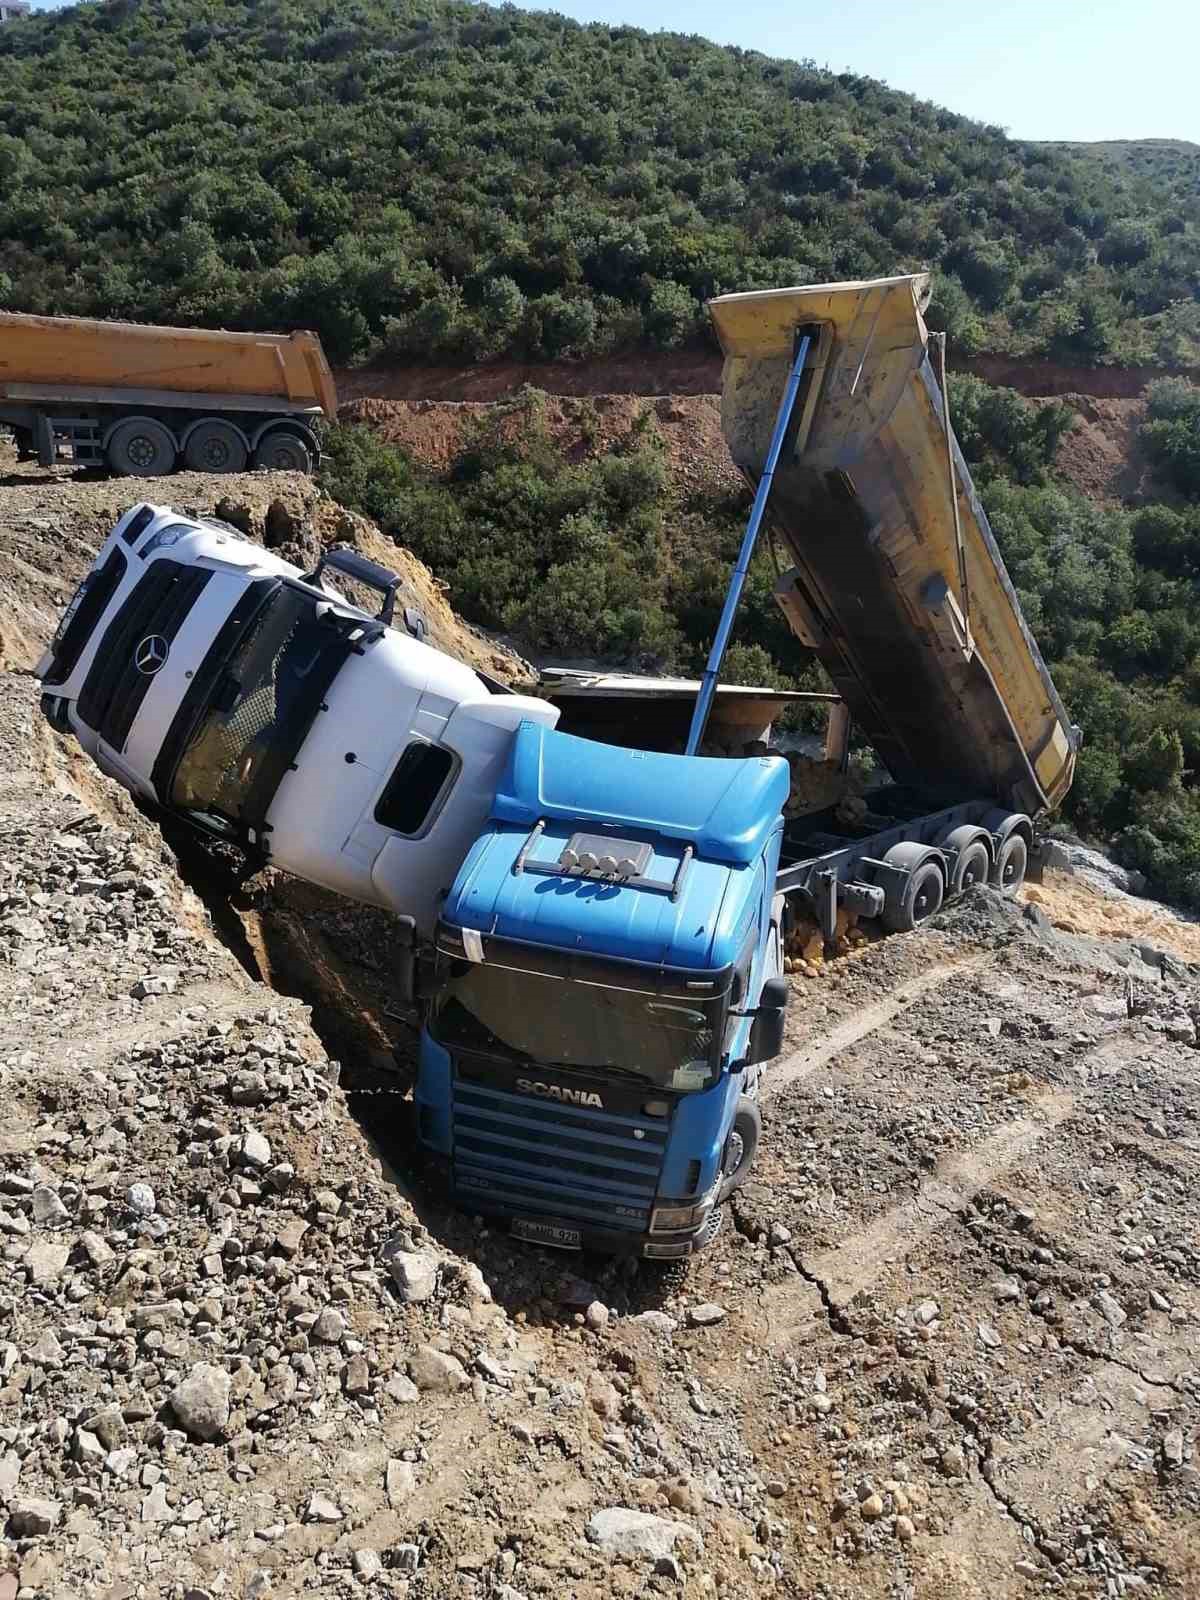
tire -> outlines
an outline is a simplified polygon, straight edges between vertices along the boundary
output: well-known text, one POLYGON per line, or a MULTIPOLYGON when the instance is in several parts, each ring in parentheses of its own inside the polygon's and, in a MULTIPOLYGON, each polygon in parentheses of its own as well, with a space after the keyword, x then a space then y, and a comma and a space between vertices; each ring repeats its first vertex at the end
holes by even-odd
POLYGON ((893 897, 889 895, 881 919, 887 932, 903 932, 912 931, 940 909, 945 895, 945 882, 941 868, 935 861, 927 861, 911 870, 893 897))
POLYGON ((248 449, 236 429, 229 423, 217 418, 202 420, 192 431, 185 446, 184 459, 186 466, 191 470, 210 473, 232 473, 245 471, 249 457, 248 449))
POLYGON ((744 1183, 753 1165, 761 1135, 761 1118, 756 1102, 744 1096, 739 1100, 731 1130, 726 1142, 722 1166, 722 1176, 716 1206, 721 1207, 729 1196, 744 1183))
POLYGON ((163 424, 149 417, 133 417, 119 424, 109 439, 106 452, 110 467, 118 476, 157 477, 166 475, 175 469, 178 452, 176 440, 163 424))
POLYGON ((987 847, 977 839, 961 851, 955 861, 947 891, 947 897, 954 897, 982 884, 988 883, 991 871, 991 859, 987 847))
POLYGON ((992 885, 1005 895, 1015 895, 1024 881, 1028 863, 1028 844, 1023 834, 1014 831, 1004 842, 999 849, 990 880, 992 885))
POLYGON ((253 463, 255 468, 277 471, 292 471, 311 475, 314 464, 313 453, 308 443, 298 435, 290 432, 277 430, 268 433, 261 439, 254 452, 253 463))

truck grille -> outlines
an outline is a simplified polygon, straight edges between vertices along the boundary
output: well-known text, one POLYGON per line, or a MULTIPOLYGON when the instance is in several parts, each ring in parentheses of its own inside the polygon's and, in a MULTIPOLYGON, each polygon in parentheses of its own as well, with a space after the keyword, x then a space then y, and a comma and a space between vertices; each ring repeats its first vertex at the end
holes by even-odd
POLYGON ((209 571, 162 559, 153 563, 116 614, 84 682, 77 705, 79 717, 113 749, 122 752, 134 720, 155 675, 139 671, 136 660, 139 643, 156 635, 169 647, 213 574, 209 571))
POLYGON ((462 1201, 486 1209, 564 1218, 581 1226, 641 1232, 647 1230, 669 1132, 668 1122, 632 1114, 611 1114, 510 1093, 459 1079, 455 1082, 453 1120, 455 1186, 462 1201))

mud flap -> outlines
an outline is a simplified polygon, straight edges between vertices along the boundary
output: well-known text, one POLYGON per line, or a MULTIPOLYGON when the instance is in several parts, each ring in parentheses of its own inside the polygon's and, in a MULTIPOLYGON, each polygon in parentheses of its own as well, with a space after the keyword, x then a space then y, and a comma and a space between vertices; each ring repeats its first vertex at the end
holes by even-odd
POLYGON ((1041 884, 1044 880, 1049 841, 1042 837, 1035 835, 1028 853, 1025 883, 1041 884))
POLYGON ((55 464, 57 455, 54 431, 49 417, 43 413, 36 413, 34 423, 33 434, 38 462, 41 467, 49 467, 55 464))

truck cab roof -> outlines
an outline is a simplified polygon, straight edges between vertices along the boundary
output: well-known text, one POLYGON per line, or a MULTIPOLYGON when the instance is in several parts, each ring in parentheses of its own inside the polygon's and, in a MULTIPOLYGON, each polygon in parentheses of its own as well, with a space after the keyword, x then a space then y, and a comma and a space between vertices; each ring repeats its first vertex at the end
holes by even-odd
POLYGON ((780 758, 710 759, 631 751, 524 723, 518 730, 493 803, 491 826, 468 853, 442 909, 445 922, 490 936, 614 959, 699 971, 721 970, 735 962, 751 899, 757 894, 759 860, 775 871, 788 785, 788 766, 780 758), (636 871, 584 871, 568 863, 588 846, 636 866, 636 871))
POLYGON ((756 859, 786 800, 789 788, 788 767, 780 757, 760 757, 737 761, 649 752, 602 744, 525 721, 518 730, 506 769, 498 786, 492 814, 496 820, 532 826, 540 819, 555 819, 646 830, 692 846, 698 857, 738 865, 756 859))

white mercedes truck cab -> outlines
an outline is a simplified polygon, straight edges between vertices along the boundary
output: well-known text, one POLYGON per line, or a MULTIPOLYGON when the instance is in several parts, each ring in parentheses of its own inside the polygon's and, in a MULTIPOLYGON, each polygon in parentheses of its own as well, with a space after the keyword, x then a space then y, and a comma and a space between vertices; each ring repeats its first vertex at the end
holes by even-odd
POLYGON ((526 719, 553 728, 559 711, 540 699, 518 695, 423 642, 424 621, 413 611, 402 612, 403 631, 392 625, 400 579, 348 548, 327 551, 309 574, 246 539, 229 524, 143 503, 122 516, 70 604, 38 668, 44 714, 61 733, 73 735, 101 767, 132 792, 259 858, 345 895, 412 917, 421 935, 433 933, 440 900, 487 816, 515 729, 526 719), (374 616, 333 591, 327 579, 338 574, 381 591, 382 607, 374 616))

